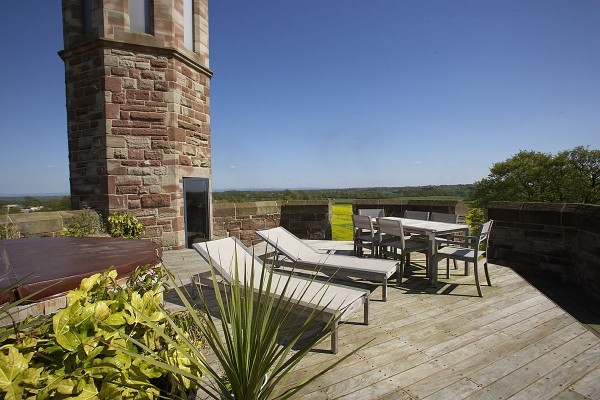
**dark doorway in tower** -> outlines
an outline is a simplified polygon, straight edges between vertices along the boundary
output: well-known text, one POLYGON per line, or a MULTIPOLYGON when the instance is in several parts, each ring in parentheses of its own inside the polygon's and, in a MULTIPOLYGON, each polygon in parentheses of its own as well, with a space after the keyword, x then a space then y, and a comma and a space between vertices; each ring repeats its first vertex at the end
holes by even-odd
POLYGON ((209 181, 205 178, 183 178, 184 205, 185 209, 185 217, 186 247, 191 248, 192 244, 195 243, 210 240, 209 227, 209 181))

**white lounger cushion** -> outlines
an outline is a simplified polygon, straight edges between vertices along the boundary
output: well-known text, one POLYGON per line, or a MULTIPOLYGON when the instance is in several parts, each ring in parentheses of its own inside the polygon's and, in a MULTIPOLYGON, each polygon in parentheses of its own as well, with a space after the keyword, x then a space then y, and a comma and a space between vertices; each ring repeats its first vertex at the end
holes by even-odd
POLYGON ((382 275, 387 279, 395 273, 397 268, 397 261, 367 258, 362 258, 351 256, 318 253, 313 249, 284 228, 278 227, 270 229, 256 232, 260 237, 292 261, 318 265, 323 267, 336 268, 349 274, 354 271, 359 277, 366 273, 373 273, 382 275))
MULTIPOLYGON (((286 256, 296 268, 307 268, 331 274, 339 273, 345 275, 373 281, 382 281, 382 300, 387 302, 387 281, 395 272, 397 280, 400 273, 400 264, 396 261, 330 254, 323 254, 317 252, 284 228, 279 227, 255 232, 275 249, 286 256)), ((290 264, 283 260, 280 264, 290 264)))

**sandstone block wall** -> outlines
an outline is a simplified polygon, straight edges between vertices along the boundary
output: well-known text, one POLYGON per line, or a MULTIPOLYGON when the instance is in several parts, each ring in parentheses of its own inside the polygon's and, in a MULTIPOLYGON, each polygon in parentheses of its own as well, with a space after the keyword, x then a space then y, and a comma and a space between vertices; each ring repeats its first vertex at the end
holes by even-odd
POLYGON ((495 223, 490 240, 490 257, 494 262, 506 265, 524 274, 530 274, 560 280, 568 284, 576 285, 588 294, 600 301, 600 205, 504 202, 492 202, 487 207, 488 218, 493 219, 495 223))
POLYGON ((218 203, 213 205, 213 239, 218 239, 233 236, 238 238, 247 245, 251 245, 260 241, 254 231, 281 226, 303 239, 331 239, 331 205, 329 201, 266 201, 264 202, 230 203, 218 203))

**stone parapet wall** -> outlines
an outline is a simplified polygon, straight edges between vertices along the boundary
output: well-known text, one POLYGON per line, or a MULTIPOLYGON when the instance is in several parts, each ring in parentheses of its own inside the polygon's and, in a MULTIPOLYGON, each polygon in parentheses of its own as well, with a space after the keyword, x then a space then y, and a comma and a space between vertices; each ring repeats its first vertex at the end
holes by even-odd
POLYGON ((218 239, 233 236, 238 238, 247 245, 251 245, 260 241, 254 230, 267 229, 280 226, 284 227, 301 239, 331 239, 331 203, 327 201, 265 201, 263 202, 228 203, 217 203, 213 205, 213 239, 218 239))
POLYGON ((367 199, 363 200, 354 200, 352 205, 353 207, 353 214, 358 214, 358 209, 384 209, 385 216, 398 217, 402 217, 407 210, 416 211, 437 212, 441 213, 456 214, 459 216, 459 221, 464 221, 464 217, 467 213, 467 207, 463 201, 455 200, 414 200, 392 199, 367 199))
POLYGON ((566 283, 576 285, 600 302, 600 205, 540 203, 503 202, 491 202, 487 209, 488 218, 495 221, 490 241, 490 259, 496 263, 505 264, 521 273, 561 280, 566 283))
POLYGON ((35 212, 29 213, 23 213, 4 215, 0 216, 0 228, 7 223, 11 223, 17 226, 21 236, 30 238, 35 237, 54 237, 59 236, 61 231, 65 227, 75 218, 79 215, 85 213, 85 210, 76 210, 74 211, 35 212))

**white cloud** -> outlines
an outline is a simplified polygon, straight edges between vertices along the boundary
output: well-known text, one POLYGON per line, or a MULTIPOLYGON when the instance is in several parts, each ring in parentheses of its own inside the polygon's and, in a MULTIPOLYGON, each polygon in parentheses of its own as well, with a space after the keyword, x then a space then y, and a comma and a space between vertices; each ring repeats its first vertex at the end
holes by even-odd
POLYGON ((423 164, 423 161, 415 161, 415 164, 423 164))
POLYGON ((230 165, 229 168, 231 169, 235 169, 238 167, 235 165, 230 165))

